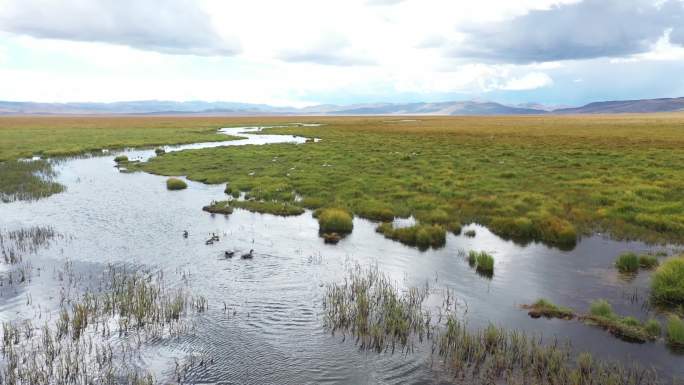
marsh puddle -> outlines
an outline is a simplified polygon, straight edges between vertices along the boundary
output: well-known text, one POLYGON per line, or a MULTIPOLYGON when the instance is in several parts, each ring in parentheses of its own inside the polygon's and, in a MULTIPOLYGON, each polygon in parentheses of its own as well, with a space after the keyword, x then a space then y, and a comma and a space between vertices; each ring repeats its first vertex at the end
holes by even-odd
MULTIPOLYGON (((44 284, 38 276, 19 290, 5 292, 0 299, 3 320, 32 315, 24 300, 33 293, 33 304, 50 296, 48 285, 55 269, 67 258, 84 271, 97 270, 110 263, 137 266, 183 274, 167 274, 167 281, 190 280, 193 292, 209 298, 210 310, 195 319, 196 333, 146 349, 141 356, 141 366, 151 366, 159 376, 170 375, 174 357, 199 353, 214 362, 191 370, 189 380, 202 383, 283 384, 324 383, 434 383, 440 381, 430 368, 430 342, 420 346, 413 355, 359 352, 352 339, 329 335, 322 327, 322 302, 327 282, 343 280, 346 268, 355 263, 376 265, 403 286, 429 285, 436 290, 448 288, 459 298, 459 311, 472 329, 485 326, 489 323, 573 341, 573 347, 607 358, 659 368, 663 377, 684 376, 684 358, 671 353, 663 343, 630 344, 616 339, 605 331, 573 321, 531 319, 517 306, 543 297, 584 312, 594 298, 606 298, 619 313, 645 319, 650 315, 643 305, 648 293, 648 271, 629 281, 619 276, 611 264, 620 252, 663 250, 637 242, 618 242, 598 235, 582 239, 572 251, 563 251, 535 243, 524 246, 497 237, 481 226, 467 225, 463 231, 475 229, 476 237, 448 235, 446 247, 422 252, 387 239, 374 231, 376 224, 356 217, 353 232, 336 245, 326 245, 318 235, 318 224, 309 211, 301 216, 284 218, 236 210, 231 216, 211 215, 200 210, 208 202, 225 198, 224 185, 207 185, 190 181, 185 191, 166 191, 165 177, 142 173, 120 173, 115 169, 112 155, 72 159, 57 164, 58 181, 68 187, 66 191, 38 201, 0 204, 2 229, 47 225, 68 236, 68 241, 58 242, 30 257, 34 268, 43 265, 44 284), (496 258, 494 277, 488 279, 475 274, 462 254, 470 250, 486 250, 496 258), (241 251, 256 250, 254 260, 223 259, 223 251, 231 249, 241 251), (209 233, 218 233, 221 242, 205 246, 209 233)), ((257 135, 258 127, 221 129, 226 134, 242 136, 241 140, 164 147, 166 151, 252 144, 305 143, 305 138, 281 135, 257 135)), ((123 152, 131 159, 149 159, 155 151, 135 149, 123 152)), ((46 307, 55 306, 55 301, 46 301, 46 307)))

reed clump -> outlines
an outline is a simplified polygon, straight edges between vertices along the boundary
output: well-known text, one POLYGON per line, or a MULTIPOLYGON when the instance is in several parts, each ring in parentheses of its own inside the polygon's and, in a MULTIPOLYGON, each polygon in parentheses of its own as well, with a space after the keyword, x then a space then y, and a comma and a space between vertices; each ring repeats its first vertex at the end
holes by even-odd
POLYGON ((26 254, 33 254, 42 248, 48 247, 54 238, 62 238, 63 236, 55 231, 53 227, 49 226, 35 226, 31 227, 7 231, 0 231, 0 252, 5 263, 10 264, 15 264, 21 262, 26 254))
POLYGON ((630 252, 619 255, 615 262, 616 269, 622 273, 635 273, 638 271, 640 264, 639 258, 636 253, 630 252))
POLYGON ((471 250, 468 255, 468 261, 470 266, 476 269, 479 274, 485 275, 491 277, 494 273, 494 265, 495 261, 493 256, 484 251, 478 252, 471 250))
POLYGON ((594 358, 588 353, 573 354, 570 344, 557 341, 542 341, 539 337, 527 335, 517 331, 510 331, 491 325, 482 330, 471 332, 454 315, 449 315, 444 329, 437 338, 436 349, 444 364, 462 383, 473 384, 496 384, 500 383, 537 385, 550 384, 574 384, 593 385, 616 384, 653 385, 661 383, 655 369, 642 368, 637 365, 625 367, 617 363, 603 361, 594 358))
POLYGON ((363 269, 358 265, 350 270, 343 283, 328 285, 324 301, 324 326, 334 334, 339 333, 352 336, 361 349, 379 352, 400 350, 405 351, 413 351, 414 344, 428 338, 431 333, 431 315, 422 307, 428 293, 427 287, 422 289, 413 288, 402 292, 390 279, 375 268, 363 269))
POLYGON ((119 155, 114 158, 114 162, 118 163, 116 164, 121 163, 128 162, 129 160, 129 158, 125 155, 119 155))

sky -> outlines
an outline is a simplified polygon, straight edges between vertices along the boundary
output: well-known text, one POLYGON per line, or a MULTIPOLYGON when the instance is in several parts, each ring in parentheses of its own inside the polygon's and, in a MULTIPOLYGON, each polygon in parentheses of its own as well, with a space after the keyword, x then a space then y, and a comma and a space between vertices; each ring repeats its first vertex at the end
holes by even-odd
POLYGON ((105 102, 133 100, 226 101, 301 107, 305 105, 467 100, 487 100, 511 104, 540 103, 553 106, 579 105, 594 101, 684 96, 684 0, 287 0, 0 0, 0 101, 105 102))

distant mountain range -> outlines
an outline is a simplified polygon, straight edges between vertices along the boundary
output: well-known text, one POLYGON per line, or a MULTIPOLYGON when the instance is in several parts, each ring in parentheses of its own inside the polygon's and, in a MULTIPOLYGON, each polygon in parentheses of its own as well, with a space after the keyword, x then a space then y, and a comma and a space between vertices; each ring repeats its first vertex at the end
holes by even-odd
POLYGON ((0 101, 0 115, 27 115, 31 114, 54 115, 101 115, 110 114, 157 115, 205 115, 228 116, 271 115, 467 115, 511 115, 558 114, 643 113, 684 111, 684 97, 674 98, 595 102, 579 107, 551 107, 538 104, 508 105, 486 101, 464 101, 429 103, 420 102, 412 103, 386 103, 343 105, 319 105, 301 108, 287 107, 278 107, 262 104, 192 101, 185 102, 165 101, 131 101, 107 103, 57 103, 11 102, 0 101))

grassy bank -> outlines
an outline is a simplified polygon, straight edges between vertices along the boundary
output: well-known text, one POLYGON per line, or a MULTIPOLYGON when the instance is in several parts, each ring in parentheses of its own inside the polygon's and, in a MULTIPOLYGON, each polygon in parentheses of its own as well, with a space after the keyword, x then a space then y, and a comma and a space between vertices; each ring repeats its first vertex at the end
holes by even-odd
POLYGON ((229 140, 228 136, 215 133, 218 128, 240 123, 233 119, 202 117, 68 117, 46 116, 44 117, 0 117, 0 161, 36 155, 53 156, 74 155, 106 148, 138 147, 211 141, 229 140))
POLYGON ((298 193, 306 202, 349 209, 355 215, 385 220, 392 216, 414 216, 423 224, 440 224, 478 222, 489 226, 497 234, 523 242, 538 240, 564 247, 572 247, 578 236, 598 230, 609 232, 612 236, 656 242, 667 241, 684 242, 684 169, 678 166, 684 161, 684 114, 654 115, 558 117, 420 117, 417 121, 403 122, 390 118, 315 118, 326 124, 319 127, 278 128, 270 131, 322 138, 320 142, 297 146, 286 144, 209 149, 166 154, 142 166, 146 171, 167 175, 187 175, 191 179, 213 183, 229 182, 233 190, 247 191, 253 198, 289 201, 298 193))

